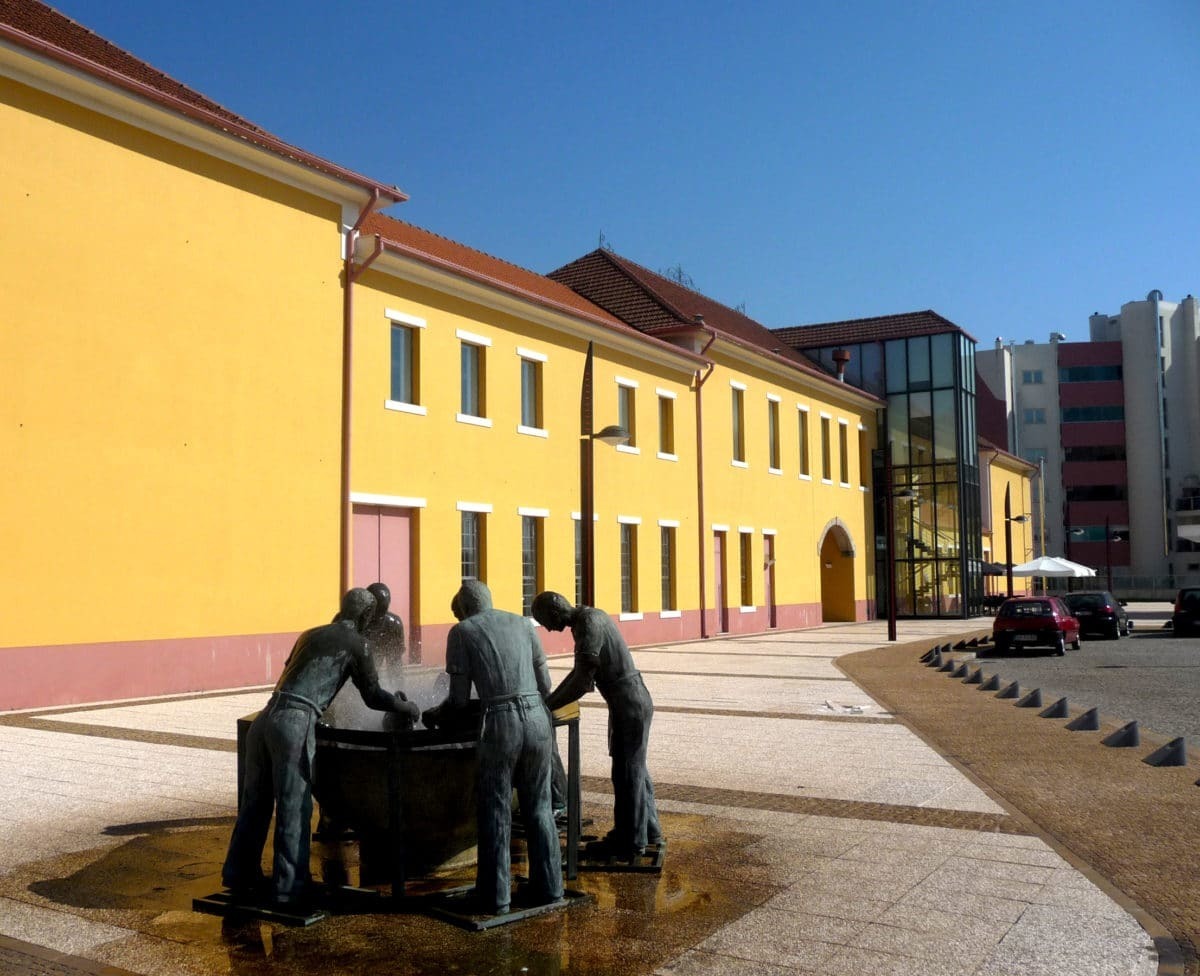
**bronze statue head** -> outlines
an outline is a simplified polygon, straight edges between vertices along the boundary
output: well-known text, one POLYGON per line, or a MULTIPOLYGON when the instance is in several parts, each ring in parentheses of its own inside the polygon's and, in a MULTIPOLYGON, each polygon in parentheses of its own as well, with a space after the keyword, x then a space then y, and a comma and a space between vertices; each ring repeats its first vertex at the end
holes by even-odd
POLYGON ((451 605, 452 612, 457 620, 461 621, 480 612, 491 609, 493 605, 490 591, 485 584, 477 580, 465 580, 452 600, 451 605))
POLYGON ((347 591, 342 600, 340 611, 336 619, 341 620, 351 621, 359 633, 364 633, 375 614, 376 602, 374 595, 366 589, 356 587, 347 591))
POLYGON ((574 609, 572 605, 562 594, 552 591, 546 591, 536 595, 532 603, 532 615, 539 624, 552 631, 560 631, 569 625, 574 609))

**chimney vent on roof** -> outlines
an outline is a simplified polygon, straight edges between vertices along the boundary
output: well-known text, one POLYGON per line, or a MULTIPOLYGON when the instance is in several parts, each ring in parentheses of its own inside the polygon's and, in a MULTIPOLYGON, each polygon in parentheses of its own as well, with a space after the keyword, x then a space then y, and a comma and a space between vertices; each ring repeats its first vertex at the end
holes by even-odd
POLYGON ((840 382, 845 382, 845 369, 851 358, 850 352, 844 348, 838 348, 833 351, 832 357, 837 369, 837 377, 840 382))
POLYGON ((701 326, 705 325, 704 314, 698 313, 693 315, 693 320, 696 324, 701 326))
POLYGON ((994 341, 995 343, 995 348, 998 350, 1003 348, 1004 344, 1003 337, 997 336, 994 341))
POLYGON ((1049 342, 1054 343, 1067 340, 1065 334, 1055 331, 1057 332, 1051 332, 1049 336, 1049 342))

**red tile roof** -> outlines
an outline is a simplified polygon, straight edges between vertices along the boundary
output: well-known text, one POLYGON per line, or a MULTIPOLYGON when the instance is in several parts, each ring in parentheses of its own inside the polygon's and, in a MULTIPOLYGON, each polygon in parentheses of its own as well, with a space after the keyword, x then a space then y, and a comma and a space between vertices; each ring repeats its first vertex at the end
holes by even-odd
POLYGON ((773 329, 774 336, 796 349, 826 347, 831 345, 878 341, 956 331, 975 340, 959 326, 931 310, 773 329))
POLYGON ((704 361, 685 350, 640 333, 615 316, 558 281, 472 248, 406 222, 378 214, 371 214, 362 225, 363 235, 378 235, 389 250, 494 287, 550 308, 571 314, 669 350, 673 354, 700 363, 704 361))
POLYGON ((407 200, 403 191, 353 172, 284 142, 258 126, 174 79, 38 0, 0 0, 0 39, 25 48, 128 91, 340 180, 379 192, 385 203, 407 200))
MULTIPOLYGON (((802 353, 793 349, 764 326, 740 312, 669 279, 607 249, 598 249, 549 273, 549 277, 568 286, 645 334, 664 336, 674 332, 698 328, 697 317, 728 341, 782 361, 795 368, 824 382, 838 383, 802 353)), ((872 397, 856 389, 857 394, 872 397)))

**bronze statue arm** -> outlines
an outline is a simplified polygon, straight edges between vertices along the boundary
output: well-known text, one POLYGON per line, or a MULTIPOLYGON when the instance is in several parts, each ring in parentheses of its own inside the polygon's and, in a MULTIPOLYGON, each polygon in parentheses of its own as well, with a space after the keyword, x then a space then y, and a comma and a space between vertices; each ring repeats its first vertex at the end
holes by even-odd
POLYGON ((577 657, 572 670, 545 700, 548 707, 552 712, 578 699, 594 688, 594 678, 598 663, 595 659, 577 657))

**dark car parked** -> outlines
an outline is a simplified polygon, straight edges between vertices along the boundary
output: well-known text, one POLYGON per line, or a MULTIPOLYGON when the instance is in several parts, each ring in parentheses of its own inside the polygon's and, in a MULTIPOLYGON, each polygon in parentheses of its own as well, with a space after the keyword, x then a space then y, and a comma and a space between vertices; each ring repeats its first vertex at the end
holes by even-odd
POLYGON ((1058 597, 1021 597, 1006 600, 998 612, 993 625, 993 636, 996 652, 1001 653, 1020 647, 1049 647, 1058 655, 1064 655, 1068 642, 1075 649, 1079 648, 1079 622, 1058 597))
POLYGON ((1183 636, 1200 632, 1200 587, 1188 587, 1180 590, 1175 601, 1172 623, 1174 635, 1183 636))
POLYGON ((1070 611, 1079 621, 1081 635, 1086 636, 1094 635, 1116 640, 1130 633, 1132 625, 1122 604, 1109 591, 1080 591, 1065 594, 1062 599, 1070 611))

